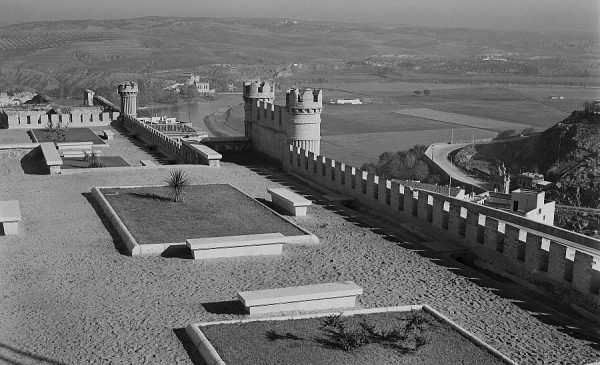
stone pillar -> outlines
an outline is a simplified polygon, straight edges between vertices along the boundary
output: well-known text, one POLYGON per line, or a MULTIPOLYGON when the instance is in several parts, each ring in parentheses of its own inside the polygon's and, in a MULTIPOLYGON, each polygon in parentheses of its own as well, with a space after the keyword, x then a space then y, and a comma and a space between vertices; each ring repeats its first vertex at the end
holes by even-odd
POLYGON ((92 106, 94 105, 94 101, 93 101, 95 93, 91 90, 87 89, 85 90, 84 91, 84 106, 92 106))
POLYGON ((461 233, 465 224, 465 219, 461 217, 461 206, 454 202, 450 202, 449 215, 449 233, 453 236, 460 239, 464 239, 464 237, 461 233))
POLYGON ((329 159, 331 158, 326 158, 325 161, 325 175, 323 181, 324 179, 325 184, 324 186, 332 190, 335 190, 335 183, 332 178, 335 178, 334 172, 335 164, 335 160, 329 159))
POLYGON ((519 228, 507 224, 505 227, 504 253, 504 255, 512 262, 517 262, 519 234, 520 230, 519 228))
POLYGON ((479 230, 479 213, 471 211, 472 210, 467 210, 466 224, 465 233, 465 238, 468 243, 472 245, 480 244, 477 239, 479 230))
POLYGON ((553 241, 550 241, 549 253, 548 272, 549 277, 555 281, 564 285, 565 281, 566 255, 567 247, 553 241))
POLYGON ((432 212, 433 216, 432 217, 432 222, 435 227, 442 229, 447 229, 447 224, 444 228, 444 216, 447 214, 444 210, 444 205, 445 201, 439 197, 434 196, 433 201, 432 212))
POLYGON ((403 211, 408 215, 412 215, 413 210, 414 200, 413 196, 414 192, 410 187, 406 186, 404 188, 403 211))
POLYGON ((338 162, 336 162, 335 169, 335 173, 336 187, 337 187, 336 191, 341 192, 345 187, 345 164, 338 162))
POLYGON ((499 227, 500 223, 499 221, 487 215, 485 224, 484 241, 484 247, 494 251, 498 251, 498 246, 503 247, 503 242, 505 237, 504 233, 499 231, 499 227))
POLYGON ((354 197, 356 196, 356 169, 353 167, 347 165, 345 168, 345 191, 350 195, 354 197))
POLYGON ((574 257, 573 280, 573 284, 576 288, 576 289, 585 294, 591 294, 591 290, 593 278, 593 270, 594 258, 590 255, 580 251, 576 251, 574 257))
POLYGON ((419 191, 418 193, 417 208, 417 215, 420 220, 424 221, 428 221, 428 204, 429 194, 424 191, 419 191))
POLYGON ((542 247, 541 249, 542 241, 542 237, 534 234, 530 232, 527 232, 526 244, 525 249, 525 264, 528 271, 532 273, 540 271, 542 255, 542 247))
POLYGON ((400 184, 396 182, 391 182, 390 193, 390 203, 391 209, 394 213, 398 213, 400 209, 400 199, 402 198, 400 194, 400 184))
POLYGON ((378 176, 374 175, 374 173, 368 173, 367 176, 367 185, 366 198, 365 200, 370 203, 372 203, 372 201, 377 199, 376 194, 377 194, 378 176))
POLYGON ((389 180, 380 178, 378 181, 378 199, 380 204, 386 207, 389 205, 389 190, 391 186, 391 182, 389 180))

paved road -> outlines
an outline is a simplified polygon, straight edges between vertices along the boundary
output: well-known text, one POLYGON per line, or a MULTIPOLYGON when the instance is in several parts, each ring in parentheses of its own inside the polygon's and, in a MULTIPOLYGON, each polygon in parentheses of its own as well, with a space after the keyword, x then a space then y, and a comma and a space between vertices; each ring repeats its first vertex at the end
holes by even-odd
MULTIPOLYGON (((469 175, 455 165, 451 164, 447 158, 448 154, 455 150, 459 149, 468 145, 470 143, 456 143, 452 144, 444 143, 437 143, 430 145, 426 152, 426 156, 430 158, 433 162, 447 173, 454 180, 483 189, 488 190, 488 183, 477 179, 469 175)), ((487 141, 485 139, 479 142, 487 141)))

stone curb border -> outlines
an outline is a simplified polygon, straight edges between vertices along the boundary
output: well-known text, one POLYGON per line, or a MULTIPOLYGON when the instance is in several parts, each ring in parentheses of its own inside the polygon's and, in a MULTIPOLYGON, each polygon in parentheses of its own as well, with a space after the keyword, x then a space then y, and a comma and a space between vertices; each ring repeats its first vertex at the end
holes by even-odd
POLYGON ((40 146, 40 143, 13 143, 11 144, 0 144, 0 150, 21 149, 34 149, 40 146))
POLYGON ((165 169, 184 168, 188 168, 209 167, 205 165, 182 164, 168 165, 163 165, 157 164, 152 166, 130 166, 114 167, 92 168, 65 169, 61 170, 61 175, 69 175, 90 173, 99 172, 109 172, 114 171, 118 172, 129 171, 134 171, 143 168, 144 170, 151 169, 155 169, 160 170, 165 169))
MULTIPOLYGON (((164 185, 140 185, 136 186, 111 186, 93 187, 91 191, 92 195, 100 205, 104 214, 108 217, 120 236, 129 252, 132 256, 141 255, 150 255, 159 256, 171 246, 186 246, 186 242, 161 243, 140 245, 132 235, 102 193, 100 189, 106 189, 156 187, 164 187, 164 185)), ((288 244, 311 245, 319 245, 319 238, 310 232, 294 223, 262 203, 246 194, 230 184, 222 184, 223 185, 228 185, 245 196, 257 202, 272 213, 304 233, 304 235, 292 236, 285 236, 282 243, 288 244)), ((131 168, 132 167, 124 167, 120 169, 131 168)), ((206 185, 215 185, 213 184, 203 184, 206 185)), ((168 166, 159 166, 162 167, 170 167, 168 166)))
POLYGON ((141 251, 140 246, 113 209, 110 204, 106 199, 98 187, 93 187, 91 191, 92 195, 99 204, 103 212, 110 221, 113 226, 117 231, 124 244, 131 255, 140 255, 141 251))
POLYGON ((248 318, 237 320, 220 321, 193 323, 186 327, 186 333, 204 360, 209 365, 225 365, 225 363, 210 342, 202 332, 200 327, 212 325, 244 323, 263 321, 279 321, 318 318, 334 315, 350 316, 354 315, 380 313, 393 312, 406 312, 416 310, 422 310, 429 313, 443 322, 447 323, 455 330, 478 346, 483 348, 509 365, 518 365, 518 364, 454 322, 428 305, 425 304, 421 305, 413 305, 349 310, 334 312, 314 313, 273 317, 255 318, 248 318))

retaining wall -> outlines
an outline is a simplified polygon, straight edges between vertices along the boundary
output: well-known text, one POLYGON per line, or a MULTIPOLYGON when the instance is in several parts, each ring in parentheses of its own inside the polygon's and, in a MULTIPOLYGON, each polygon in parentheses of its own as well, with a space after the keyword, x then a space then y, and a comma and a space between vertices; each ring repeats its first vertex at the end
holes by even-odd
POLYGON ((592 238, 559 228, 528 220, 514 214, 435 193, 400 185, 367 172, 289 145, 286 158, 281 160, 285 171, 299 175, 333 191, 356 198, 362 205, 392 217, 411 216, 430 224, 433 230, 443 234, 468 247, 475 253, 479 264, 495 271, 508 275, 522 284, 546 291, 566 302, 572 304, 596 315, 600 314, 600 241, 592 238))

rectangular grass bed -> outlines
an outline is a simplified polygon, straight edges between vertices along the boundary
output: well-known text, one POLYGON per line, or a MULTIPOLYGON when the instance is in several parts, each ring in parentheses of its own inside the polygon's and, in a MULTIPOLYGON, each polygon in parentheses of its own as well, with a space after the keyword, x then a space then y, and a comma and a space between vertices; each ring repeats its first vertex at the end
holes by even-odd
MULTIPOLYGON (((127 167, 132 166, 120 156, 100 156, 100 162, 104 165, 101 167, 127 167)), ((70 169, 89 168, 91 163, 83 158, 62 158, 63 162, 62 169, 70 169)))
POLYGON ((94 145, 105 145, 106 143, 95 133, 91 129, 87 128, 69 128, 60 131, 64 134, 64 138, 60 140, 57 140, 57 133, 41 129, 35 129, 31 130, 38 142, 55 142, 62 143, 89 142, 93 142, 94 145))
POLYGON ((397 311, 361 314, 351 314, 351 310, 342 316, 306 316, 292 319, 262 320, 230 323, 222 322, 214 324, 206 323, 196 325, 201 334, 199 338, 206 337, 201 343, 199 350, 207 361, 214 361, 215 353, 228 365, 245 364, 337 364, 349 365, 370 364, 390 365, 403 364, 419 365, 434 364, 511 364, 510 360, 504 359, 459 333, 453 326, 429 312, 422 310, 413 311, 397 311))
POLYGON ((207 185, 194 185, 187 187, 184 202, 170 202, 171 190, 166 187, 100 188, 100 191, 138 244, 185 243, 186 239, 273 233, 279 232, 285 236, 302 236, 308 234, 255 200, 228 184, 211 184, 207 185))

